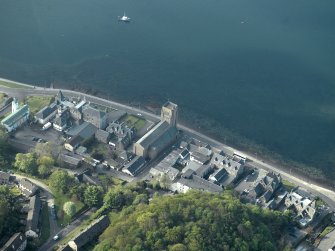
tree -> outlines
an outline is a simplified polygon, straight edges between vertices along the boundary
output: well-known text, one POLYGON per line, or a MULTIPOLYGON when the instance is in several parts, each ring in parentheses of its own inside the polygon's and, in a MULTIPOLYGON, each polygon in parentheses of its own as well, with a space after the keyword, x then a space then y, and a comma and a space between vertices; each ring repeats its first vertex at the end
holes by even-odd
POLYGON ((67 173, 66 171, 62 170, 55 170, 51 175, 49 179, 49 184, 52 189, 60 192, 65 193, 69 191, 73 185, 74 181, 74 178, 67 173))
POLYGON ((69 216, 72 218, 76 212, 76 208, 75 204, 71 201, 67 201, 69 202, 64 203, 63 208, 64 212, 69 216))
POLYGON ((55 142, 49 141, 50 142, 42 143, 37 143, 33 151, 36 155, 40 157, 43 156, 47 156, 57 159, 61 151, 61 146, 56 144, 55 142))
POLYGON ((39 165, 38 168, 38 172, 41 177, 45 177, 49 175, 50 174, 50 170, 47 166, 43 165, 39 165))
POLYGON ((171 181, 169 177, 165 172, 161 177, 159 183, 160 181, 160 186, 164 189, 168 189, 170 187, 171 183, 171 181))
POLYGON ((102 192, 100 188, 97 186, 91 185, 87 187, 84 193, 84 203, 90 207, 96 206, 100 204, 102 200, 102 192))
POLYGON ((36 156, 32 153, 22 154, 24 153, 18 153, 15 158, 15 160, 14 167, 23 172, 25 172, 31 174, 35 174, 37 170, 36 156))
POLYGON ((43 177, 47 176, 51 171, 52 166, 53 168, 54 163, 54 159, 50 156, 40 156, 37 161, 38 165, 39 165, 38 169, 38 173, 43 177))
POLYGON ((37 163, 40 165, 44 165, 49 168, 53 166, 54 164, 54 159, 52 157, 48 156, 41 156, 40 158, 39 156, 37 163))

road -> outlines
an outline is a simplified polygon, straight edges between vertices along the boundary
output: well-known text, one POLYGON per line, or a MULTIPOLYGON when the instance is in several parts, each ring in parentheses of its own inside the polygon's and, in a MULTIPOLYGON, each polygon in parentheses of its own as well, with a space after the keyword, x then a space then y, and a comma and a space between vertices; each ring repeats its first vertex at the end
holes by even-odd
POLYGON ((89 218, 94 211, 95 210, 92 209, 88 210, 84 213, 80 215, 77 219, 71 222, 70 224, 63 228, 52 236, 52 237, 47 240, 47 242, 42 245, 38 250, 39 251, 49 251, 53 250, 54 247, 59 244, 63 237, 65 237, 71 232, 75 229, 80 226, 81 223, 89 218), (56 235, 60 236, 59 237, 59 239, 55 241, 51 238, 56 235))
MULTIPOLYGON (((303 177, 293 176, 281 168, 281 167, 265 163, 258 159, 246 153, 240 151, 224 144, 201 133, 179 124, 179 128, 183 130, 188 135, 199 139, 199 140, 207 142, 213 146, 228 151, 233 152, 237 151, 240 152, 250 160, 255 167, 271 170, 282 175, 282 177, 302 187, 319 196, 328 203, 332 210, 335 210, 335 192, 325 187, 305 181, 303 177)), ((105 106, 111 106, 114 108, 123 110, 130 113, 136 114, 140 113, 144 118, 155 122, 159 121, 160 117, 149 112, 140 110, 140 109, 131 107, 108 100, 75 91, 61 89, 66 96, 85 96, 87 101, 99 104, 105 106)), ((13 97, 20 97, 28 95, 54 95, 58 93, 60 89, 55 89, 36 87, 32 89, 22 89, 24 88, 17 89, 0 86, 0 92, 4 92, 13 97)))

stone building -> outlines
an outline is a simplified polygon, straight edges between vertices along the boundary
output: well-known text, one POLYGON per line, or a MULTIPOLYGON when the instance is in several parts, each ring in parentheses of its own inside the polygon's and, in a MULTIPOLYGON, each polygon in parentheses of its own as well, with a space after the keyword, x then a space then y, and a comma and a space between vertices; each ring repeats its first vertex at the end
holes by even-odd
POLYGON ((151 159, 155 159, 158 155, 160 153, 175 141, 177 137, 177 127, 176 129, 178 109, 177 105, 170 102, 163 105, 161 112, 161 121, 140 139, 134 144, 133 151, 136 155, 151 159))

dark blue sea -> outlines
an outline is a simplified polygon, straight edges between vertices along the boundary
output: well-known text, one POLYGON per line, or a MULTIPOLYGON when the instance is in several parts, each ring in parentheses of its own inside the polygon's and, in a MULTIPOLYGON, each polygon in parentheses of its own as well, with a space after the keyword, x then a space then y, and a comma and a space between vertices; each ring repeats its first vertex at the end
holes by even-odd
POLYGON ((160 104, 168 99, 180 104, 182 120, 206 133, 260 154, 278 154, 285 158, 319 168, 324 176, 335 176, 335 0, 329 0, 154 0, 0 0, 0 76, 37 85, 48 86, 52 83, 57 87, 80 88, 90 88, 119 101, 140 103, 143 107, 148 104, 160 104), (129 23, 119 23, 116 18, 125 12, 133 20, 129 23))

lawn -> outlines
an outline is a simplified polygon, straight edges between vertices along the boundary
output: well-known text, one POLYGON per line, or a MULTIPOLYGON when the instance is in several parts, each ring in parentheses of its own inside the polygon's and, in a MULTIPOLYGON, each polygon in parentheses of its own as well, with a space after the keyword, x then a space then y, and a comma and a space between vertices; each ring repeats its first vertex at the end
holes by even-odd
POLYGON ((322 232, 319 236, 320 239, 324 238, 324 237, 332 231, 334 230, 334 227, 332 226, 327 226, 322 232))
POLYGON ((11 88, 23 88, 27 89, 28 88, 33 88, 30 86, 26 86, 14 83, 1 80, 0 81, 0 85, 3 86, 11 88))
POLYGON ((127 115, 124 120, 129 127, 136 127, 134 128, 138 131, 139 130, 145 125, 146 121, 146 120, 137 116, 133 115, 127 115))
POLYGON ((71 222, 71 218, 67 215, 65 214, 63 210, 63 206, 66 202, 71 201, 75 203, 76 207, 76 213, 80 212, 84 207, 84 204, 76 199, 75 198, 71 198, 59 192, 54 192, 54 196, 55 204, 57 215, 57 223, 59 227, 66 225, 71 222))
POLYGON ((36 113, 44 107, 50 104, 50 102, 52 98, 52 96, 28 96, 25 100, 29 107, 31 113, 35 114, 36 113))
POLYGON ((297 187, 297 185, 287 180, 282 180, 282 183, 285 188, 289 191, 290 191, 295 188, 297 187))
POLYGON ((3 104, 1 103, 5 100, 5 96, 7 96, 3 93, 0 93, 0 104, 3 104))

